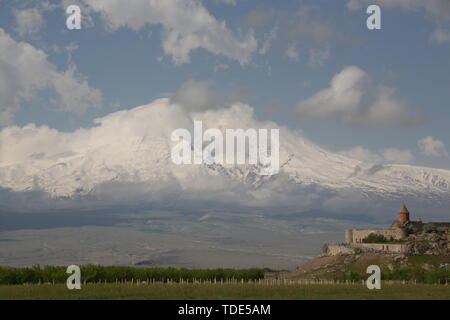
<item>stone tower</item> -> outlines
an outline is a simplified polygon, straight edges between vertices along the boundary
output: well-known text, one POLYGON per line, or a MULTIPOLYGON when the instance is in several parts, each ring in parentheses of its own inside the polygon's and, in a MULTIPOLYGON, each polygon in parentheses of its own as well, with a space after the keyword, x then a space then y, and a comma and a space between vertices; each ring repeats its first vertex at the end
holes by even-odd
POLYGON ((404 204, 400 209, 399 213, 398 214, 398 221, 403 225, 405 225, 410 221, 409 216, 409 212, 406 206, 404 204))
POLYGON ((353 243, 353 230, 348 229, 346 230, 345 231, 345 239, 346 243, 353 243))

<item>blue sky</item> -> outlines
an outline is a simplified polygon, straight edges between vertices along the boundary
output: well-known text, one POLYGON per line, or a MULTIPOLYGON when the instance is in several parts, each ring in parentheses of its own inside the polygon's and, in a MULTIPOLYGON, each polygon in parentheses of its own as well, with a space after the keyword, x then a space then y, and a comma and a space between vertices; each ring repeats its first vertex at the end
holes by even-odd
MULTIPOLYGON (((34 123, 66 131, 93 126, 94 119, 122 109, 129 109, 175 93, 188 81, 198 81, 214 92, 235 97, 253 107, 259 119, 269 119, 303 132, 309 139, 330 150, 355 153, 357 145, 366 155, 382 157, 383 149, 398 149, 406 154, 399 162, 450 169, 448 150, 450 143, 449 123, 450 113, 450 6, 446 0, 415 1, 375 0, 382 9, 382 30, 366 29, 366 0, 313 1, 189 0, 193 13, 202 12, 205 19, 196 22, 188 18, 177 21, 156 17, 133 9, 120 10, 102 0, 69 1, 1 1, 0 6, 0 27, 11 41, 7 44, 27 43, 46 54, 48 63, 54 66, 54 74, 47 80, 51 85, 40 87, 19 77, 15 85, 18 91, 3 89, 4 95, 21 93, 0 100, 5 109, 10 108, 7 101, 14 101, 13 118, 1 123, 6 126, 34 123), (299 115, 298 108, 315 108, 306 102, 330 86, 330 80, 351 65, 361 70, 361 89, 369 101, 379 101, 377 90, 382 86, 391 90, 388 96, 394 108, 401 104, 406 110, 398 119, 388 124, 370 120, 342 121, 353 115, 333 112, 319 117, 312 111, 299 115), (176 58, 177 45, 163 47, 169 32, 181 29, 189 37, 189 30, 206 37, 211 46, 203 44, 189 49, 184 56, 176 58), (72 3, 82 7, 82 30, 69 31, 65 26, 65 8, 72 3), (69 93, 89 95, 83 109, 74 110, 77 101, 69 93), (419 114, 421 121, 405 124, 401 117, 419 114), (69 84, 57 91, 54 84, 62 79, 69 84), (217 28, 217 32, 208 32, 207 28, 217 28), (58 104, 65 100, 64 108, 58 104)), ((183 17, 178 0, 170 0, 165 11, 183 17)), ((136 0, 134 8, 147 8, 149 0, 136 0)), ((31 73, 36 72, 32 67, 27 69, 31 73)), ((365 108, 363 101, 357 108, 365 108)))

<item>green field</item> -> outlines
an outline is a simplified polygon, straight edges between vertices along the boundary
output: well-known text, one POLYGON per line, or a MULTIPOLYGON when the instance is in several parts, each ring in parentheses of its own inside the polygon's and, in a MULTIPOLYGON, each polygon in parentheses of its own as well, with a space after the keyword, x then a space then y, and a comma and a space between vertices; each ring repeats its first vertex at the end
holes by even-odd
POLYGON ((295 300, 324 299, 328 300, 359 299, 429 299, 450 300, 450 286, 446 285, 402 284, 390 284, 382 285, 382 290, 369 290, 361 284, 349 285, 342 284, 274 285, 249 283, 243 284, 175 284, 124 285, 120 284, 90 284, 83 286, 81 290, 70 291, 62 284, 50 285, 0 285, 0 300, 32 299, 49 300, 84 299, 88 300, 119 299, 156 300, 182 300, 249 299, 278 300, 291 299, 295 300))

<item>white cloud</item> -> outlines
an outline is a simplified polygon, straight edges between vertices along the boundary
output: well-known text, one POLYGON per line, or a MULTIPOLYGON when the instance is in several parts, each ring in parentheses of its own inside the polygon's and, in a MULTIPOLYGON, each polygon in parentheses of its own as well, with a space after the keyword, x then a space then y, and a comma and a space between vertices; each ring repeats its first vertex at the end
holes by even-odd
POLYGON ((296 41, 309 41, 313 43, 322 45, 327 44, 339 38, 337 35, 336 30, 328 20, 321 15, 317 7, 309 6, 303 6, 298 10, 285 11, 273 9, 259 8, 252 11, 243 19, 243 24, 251 28, 258 29, 277 28, 277 38, 288 43, 296 41))
POLYGON ((45 25, 45 20, 43 19, 42 12, 37 8, 31 8, 24 10, 15 10, 13 11, 15 19, 14 31, 21 37, 30 36, 34 37, 38 35, 38 34, 45 25))
POLYGON ((341 154, 351 158, 357 159, 365 163, 374 164, 410 164, 414 163, 414 156, 410 150, 402 150, 394 148, 388 148, 377 151, 372 151, 368 149, 361 146, 358 146, 353 148, 339 152, 341 154))
POLYGON ((347 3, 347 7, 352 10, 358 10, 364 5, 374 4, 378 4, 385 8, 397 8, 407 10, 414 10, 423 9, 427 15, 429 17, 436 20, 450 20, 450 1, 446 0, 379 0, 349 0, 347 3))
POLYGON ((423 154, 427 156, 434 157, 448 157, 449 155, 445 145, 441 140, 435 139, 433 137, 429 136, 418 141, 418 145, 421 152, 423 154))
POLYGON ((100 91, 89 86, 85 78, 77 73, 75 66, 70 66, 68 70, 64 72, 59 72, 56 67, 47 60, 47 55, 42 51, 25 42, 17 42, 0 28, 0 116, 1 121, 0 125, 7 125, 12 123, 15 112, 19 109, 20 105, 23 100, 30 100, 37 91, 49 88, 54 89, 57 94, 57 99, 53 101, 58 105, 59 109, 71 112, 80 113, 91 107, 101 107, 102 96, 100 91))
MULTIPOLYGON (((400 9, 410 11, 414 11, 423 10, 427 18, 433 21, 434 23, 439 24, 446 21, 450 21, 450 0, 348 0, 347 7, 350 10, 360 10, 364 5, 377 4, 385 8, 400 9)), ((439 27, 430 35, 430 41, 436 44, 441 44, 450 41, 448 32, 439 27)))
POLYGON ((319 91, 315 95, 308 99, 299 103, 296 108, 301 118, 310 119, 334 119, 347 124, 360 126, 381 127, 385 127, 402 126, 406 127, 420 125, 423 121, 423 117, 418 114, 413 114, 409 113, 404 102, 394 97, 395 90, 385 86, 373 86, 369 75, 363 70, 354 66, 350 66, 345 68, 338 74, 333 77, 330 83, 330 87, 319 91))
POLYGON ((349 10, 355 11, 353 10, 358 10, 362 8, 362 4, 360 0, 348 0, 348 3, 347 1, 346 5, 349 10))
POLYGON ((57 4, 53 4, 46 0, 31 2, 32 6, 25 9, 12 9, 13 16, 15 21, 13 26, 13 30, 18 36, 23 37, 38 38, 40 32, 44 28, 46 24, 43 15, 47 12, 51 11, 57 8, 59 6, 57 4))
POLYGON ((328 59, 329 59, 331 54, 329 48, 321 49, 315 48, 313 48, 309 50, 309 61, 308 63, 310 67, 316 67, 323 66, 328 59))
POLYGON ((288 47, 286 51, 286 55, 293 61, 295 62, 299 62, 300 60, 300 54, 298 50, 297 46, 295 43, 291 43, 288 47))
POLYGON ((382 155, 385 160, 386 163, 410 164, 414 163, 414 157, 411 151, 409 150, 402 150, 394 148, 388 148, 381 151, 382 155))
POLYGON ((430 36, 430 42, 434 43, 435 44, 441 44, 445 43, 450 42, 450 31, 446 30, 442 28, 437 28, 430 36))
POLYGON ((91 107, 100 107, 102 103, 102 95, 99 90, 90 87, 85 77, 78 74, 74 65, 71 65, 67 71, 63 72, 55 72, 52 77, 52 85, 59 97, 59 101, 58 102, 60 109, 64 111, 77 113, 79 114, 84 112, 91 107))
MULTIPOLYGON (((338 33, 339 28, 333 27, 333 23, 323 16, 317 6, 310 6, 306 5, 297 10, 285 10, 269 9, 261 7, 252 11, 242 19, 242 25, 246 27, 254 29, 266 39, 259 52, 266 53, 269 46, 274 50, 278 50, 295 62, 299 62, 302 55, 300 47, 305 50, 305 56, 309 53, 307 48, 323 48, 332 44, 332 43, 341 41, 344 37, 338 33), (276 30, 276 36, 268 37, 267 34, 273 34, 273 30, 276 30)), ((315 49, 311 51, 311 57, 310 62, 315 65, 322 63, 330 57, 330 48, 325 49, 315 49)), ((348 41, 348 35, 346 35, 346 41, 348 41)))
POLYGON ((269 50, 271 46, 272 41, 277 37, 278 27, 276 26, 272 28, 272 29, 268 34, 266 39, 264 42, 262 47, 260 48, 259 53, 263 55, 267 53, 269 50))
POLYGON ((213 70, 214 68, 214 72, 224 71, 229 69, 229 65, 228 64, 218 63, 219 64, 215 64, 213 70))
POLYGON ((209 13, 199 0, 135 0, 132 5, 121 0, 84 0, 93 10, 100 13, 108 28, 112 30, 116 30, 122 27, 128 27, 136 31, 147 25, 162 25, 164 29, 162 44, 165 53, 172 56, 173 61, 178 65, 189 61, 191 52, 196 49, 202 48, 214 54, 222 55, 246 65, 251 61, 251 55, 257 50, 258 44, 251 30, 245 37, 239 38, 230 31, 224 21, 219 21, 209 13))
POLYGON ((237 0, 222 0, 224 3, 229 5, 236 6, 237 4, 237 0))
POLYGON ((172 95, 171 102, 183 106, 184 109, 193 112, 204 111, 210 109, 216 109, 223 108, 241 99, 243 95, 243 92, 234 92, 223 94, 216 93, 211 90, 212 82, 208 81, 204 81, 188 80, 172 95))
POLYGON ((209 90, 211 83, 206 81, 201 81, 189 80, 184 83, 178 91, 173 95, 171 99, 173 103, 181 104, 182 105, 189 110, 198 111, 205 110, 211 108, 211 104, 216 102, 216 95, 209 90))

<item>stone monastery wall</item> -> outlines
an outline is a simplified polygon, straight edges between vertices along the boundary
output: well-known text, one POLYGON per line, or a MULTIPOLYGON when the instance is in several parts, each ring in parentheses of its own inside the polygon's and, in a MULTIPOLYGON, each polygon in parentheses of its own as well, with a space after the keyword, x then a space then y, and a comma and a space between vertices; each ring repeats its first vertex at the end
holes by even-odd
POLYGON ((388 239, 392 239, 397 240, 403 239, 406 235, 405 230, 398 228, 400 229, 373 230, 346 230, 346 242, 349 243, 362 243, 363 239, 365 238, 372 233, 380 235, 382 235, 388 239))
POLYGON ((357 243, 351 243, 353 244, 338 245, 340 244, 334 245, 330 244, 325 247, 324 255, 333 256, 351 254, 355 253, 354 249, 357 248, 361 249, 364 252, 372 252, 395 253, 408 253, 408 246, 405 244, 389 244, 357 243))

